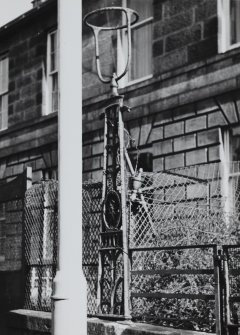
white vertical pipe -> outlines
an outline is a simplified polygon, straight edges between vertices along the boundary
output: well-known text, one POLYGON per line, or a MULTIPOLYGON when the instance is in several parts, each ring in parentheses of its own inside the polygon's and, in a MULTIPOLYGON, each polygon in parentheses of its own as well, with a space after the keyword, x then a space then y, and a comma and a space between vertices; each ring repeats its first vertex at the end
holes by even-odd
POLYGON ((58 259, 58 270, 54 282, 52 334, 57 335, 87 334, 86 305, 86 283, 82 271, 82 227, 81 223, 82 217, 82 169, 81 158, 82 136, 82 114, 81 110, 82 106, 82 83, 81 72, 82 62, 81 53, 82 23, 81 0, 58 0, 59 55, 59 81, 60 97, 59 126, 58 128, 59 134, 59 235, 58 246, 59 250, 58 259))

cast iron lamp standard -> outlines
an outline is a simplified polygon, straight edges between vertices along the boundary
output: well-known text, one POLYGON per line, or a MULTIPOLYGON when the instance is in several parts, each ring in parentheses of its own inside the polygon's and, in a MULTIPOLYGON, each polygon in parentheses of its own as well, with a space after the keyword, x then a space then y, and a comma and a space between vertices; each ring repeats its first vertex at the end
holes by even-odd
POLYGON ((102 220, 100 237, 98 283, 98 315, 108 317, 130 319, 129 274, 128 241, 126 187, 126 162, 129 167, 131 173, 134 173, 130 160, 127 154, 124 142, 124 134, 123 113, 130 110, 123 103, 123 96, 118 94, 118 81, 125 76, 128 71, 131 60, 131 26, 138 21, 138 14, 131 9, 119 7, 106 7, 92 12, 86 15, 84 19, 85 24, 92 29, 95 39, 96 65, 98 76, 102 83, 110 84, 111 90, 111 96, 108 101, 103 115, 104 123, 103 179, 102 194, 102 220), (102 76, 99 52, 99 33, 102 31, 113 31, 116 30, 126 30, 127 34, 127 58, 124 70, 119 74, 114 73, 108 77, 102 76), (92 18, 98 19, 100 15, 112 13, 122 16, 121 24, 117 26, 105 27, 100 27, 91 23, 92 18))

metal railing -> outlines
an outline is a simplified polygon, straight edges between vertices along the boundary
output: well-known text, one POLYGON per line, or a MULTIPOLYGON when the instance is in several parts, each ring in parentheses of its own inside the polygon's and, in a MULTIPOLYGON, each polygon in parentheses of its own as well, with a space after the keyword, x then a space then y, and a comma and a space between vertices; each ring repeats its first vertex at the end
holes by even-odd
POLYGON ((139 247, 130 249, 131 269, 131 287, 132 309, 132 316, 134 320, 148 322, 164 326, 172 326, 178 328, 206 331, 216 331, 216 326, 220 321, 220 316, 217 312, 219 285, 218 273, 215 261, 217 254, 217 245, 195 245, 197 246, 159 247, 147 247, 143 248, 139 247))

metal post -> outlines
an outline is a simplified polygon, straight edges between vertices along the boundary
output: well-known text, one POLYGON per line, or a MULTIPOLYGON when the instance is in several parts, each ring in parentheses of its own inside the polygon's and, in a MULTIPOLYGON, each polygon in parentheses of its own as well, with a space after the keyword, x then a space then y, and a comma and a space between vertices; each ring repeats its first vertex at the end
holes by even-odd
POLYGON ((218 247, 214 247, 214 271, 215 291, 215 307, 216 327, 216 335, 222 335, 222 322, 223 324, 222 315, 222 307, 221 290, 220 280, 221 260, 221 250, 218 250, 218 247))
POLYGON ((122 214, 122 220, 123 242, 123 259, 124 281, 124 317, 127 319, 131 319, 129 305, 130 300, 129 291, 129 268, 128 245, 128 236, 127 219, 126 196, 126 189, 125 180, 126 182, 125 173, 126 175, 125 166, 125 159, 124 136, 124 127, 123 123, 121 107, 123 102, 122 98, 119 103, 118 111, 119 119, 119 131, 120 153, 120 160, 121 182, 121 192, 122 214))
POLYGON ((87 301, 86 286, 86 282, 82 270, 82 212, 81 208, 82 204, 82 164, 81 160, 82 132, 82 110, 81 89, 82 85, 81 68, 82 64, 81 51, 81 39, 82 35, 81 24, 81 1, 77 0, 58 0, 59 38, 59 71, 60 79, 59 83, 60 91, 59 134, 59 217, 58 244, 58 268, 54 283, 52 333, 54 335, 69 335, 76 334, 87 335, 87 329, 86 306, 87 301))

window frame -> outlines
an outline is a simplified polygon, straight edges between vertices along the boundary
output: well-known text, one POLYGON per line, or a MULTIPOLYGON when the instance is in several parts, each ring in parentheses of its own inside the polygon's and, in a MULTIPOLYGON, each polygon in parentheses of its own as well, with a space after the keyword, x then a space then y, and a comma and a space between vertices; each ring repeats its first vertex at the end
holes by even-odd
POLYGON ((6 59, 7 63, 6 78, 5 77, 6 83, 6 89, 2 91, 0 91, 0 104, 2 105, 2 98, 5 97, 6 97, 6 108, 7 109, 3 110, 1 105, 0 112, 0 121, 1 119, 0 126, 0 131, 2 131, 8 129, 8 103, 9 85, 9 59, 8 54, 4 54, 0 56, 0 63, 4 60, 6 59), (4 117, 3 114, 4 110, 5 111, 6 115, 5 116, 6 124, 3 124, 4 117))
POLYGON ((223 53, 229 50, 231 50, 240 47, 240 42, 239 42, 232 44, 231 45, 230 17, 230 0, 218 0, 217 4, 218 20, 218 49, 219 53, 223 53))
POLYGON ((47 36, 47 89, 46 104, 45 115, 48 115, 53 113, 57 113, 59 109, 59 36, 58 31, 59 30, 55 29, 51 31, 50 31, 47 36), (51 36, 53 35, 56 34, 56 48, 55 52, 56 56, 56 65, 54 70, 51 70, 52 63, 51 62, 51 36), (57 110, 55 110, 51 107, 53 107, 53 96, 52 98, 53 90, 53 79, 56 74, 57 76, 57 81, 58 85, 57 94, 57 110))
POLYGON ((219 129, 220 141, 220 158, 222 165, 222 196, 227 200, 224 203, 224 211, 226 214, 226 221, 228 226, 230 224, 229 219, 229 213, 236 210, 235 206, 233 204, 235 203, 233 194, 232 190, 233 188, 234 178, 240 178, 240 172, 233 172, 231 167, 231 163, 234 164, 232 160, 232 145, 231 128, 223 129, 223 130, 219 129))
MULTIPOLYGON (((131 63, 128 70, 127 74, 119 81, 119 87, 122 88, 130 86, 141 82, 152 78, 153 77, 153 73, 151 73, 142 77, 136 79, 132 79, 130 78, 131 70, 132 63, 131 63)), ((153 23, 153 15, 149 17, 139 21, 133 25, 131 27, 131 32, 144 26, 149 24, 149 25, 153 23)), ((127 50, 128 46, 126 32, 126 30, 127 29, 123 30, 121 35, 122 39, 122 43, 121 41, 122 46, 120 50, 118 48, 117 57, 118 57, 120 53, 124 53, 125 56, 126 54, 127 53, 123 50, 127 50)), ((122 7, 128 8, 128 0, 122 0, 122 7)), ((117 67, 119 73, 119 64, 117 67)), ((133 54, 133 52, 131 49, 131 53, 133 54)), ((131 34, 131 38, 132 36, 134 34, 131 34)), ((123 22, 124 24, 127 22, 123 22)))

